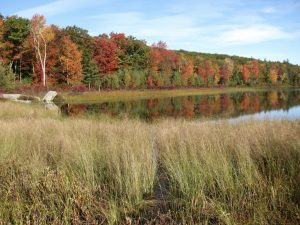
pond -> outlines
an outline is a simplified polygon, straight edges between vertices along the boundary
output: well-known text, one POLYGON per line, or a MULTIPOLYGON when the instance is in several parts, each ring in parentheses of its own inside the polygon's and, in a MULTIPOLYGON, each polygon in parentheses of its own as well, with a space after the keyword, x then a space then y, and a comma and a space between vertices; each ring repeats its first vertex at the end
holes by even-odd
POLYGON ((257 119, 279 119, 283 118, 290 119, 300 119, 300 89, 283 89, 281 90, 276 90, 252 92, 247 92, 227 94, 206 95, 194 96, 188 96, 161 98, 154 98, 134 100, 97 103, 77 104, 64 104, 61 108, 62 114, 66 116, 82 117, 89 116, 97 116, 105 114, 112 116, 122 117, 137 118, 149 121, 161 118, 166 118, 170 117, 175 118, 198 119, 228 119, 233 121, 252 118, 257 119))

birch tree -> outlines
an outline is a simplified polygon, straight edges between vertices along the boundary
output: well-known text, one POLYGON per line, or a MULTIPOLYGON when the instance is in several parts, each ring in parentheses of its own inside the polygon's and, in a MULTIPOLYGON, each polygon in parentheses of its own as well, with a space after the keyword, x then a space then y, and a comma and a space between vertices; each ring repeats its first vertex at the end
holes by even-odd
POLYGON ((31 22, 31 34, 33 47, 34 47, 37 59, 41 67, 42 73, 42 82, 43 86, 46 86, 46 71, 47 51, 47 45, 50 41, 54 39, 54 32, 53 32, 51 27, 50 26, 46 26, 46 21, 44 16, 36 14, 32 17, 31 22))

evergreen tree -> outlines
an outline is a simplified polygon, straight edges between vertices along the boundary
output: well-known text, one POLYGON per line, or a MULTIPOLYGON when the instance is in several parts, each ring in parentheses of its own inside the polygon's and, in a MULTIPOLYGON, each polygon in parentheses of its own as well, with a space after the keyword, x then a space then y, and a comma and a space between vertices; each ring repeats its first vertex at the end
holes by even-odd
POLYGON ((3 65, 3 64, 0 60, 0 88, 8 89, 13 88, 14 84, 14 75, 11 68, 8 66, 3 65))
POLYGON ((85 84, 89 84, 89 88, 90 86, 91 85, 95 85, 95 84, 100 78, 100 76, 99 71, 97 66, 93 60, 91 55, 89 51, 86 49, 84 50, 83 51, 82 57, 83 75, 83 81, 85 84))
POLYGON ((3 33, 2 42, 3 42, 2 47, 2 51, 1 49, 2 54, 1 58, 8 64, 10 64, 15 74, 21 74, 21 69, 22 57, 24 53, 28 50, 27 41, 26 43, 28 37, 30 33, 30 21, 27 19, 15 16, 5 17, 2 30, 0 33, 3 33))
POLYGON ((176 71, 175 71, 172 77, 172 85, 175 86, 181 86, 182 84, 182 77, 180 72, 176 71))

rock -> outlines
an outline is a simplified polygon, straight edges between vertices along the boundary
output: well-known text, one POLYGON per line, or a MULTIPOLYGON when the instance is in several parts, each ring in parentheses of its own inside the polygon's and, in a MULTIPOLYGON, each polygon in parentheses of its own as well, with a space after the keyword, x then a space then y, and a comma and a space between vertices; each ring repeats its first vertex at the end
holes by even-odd
POLYGON ((56 105, 53 103, 45 103, 45 108, 52 111, 56 111, 56 112, 60 113, 60 108, 56 105))
POLYGON ((26 103, 36 102, 40 102, 40 98, 34 96, 30 96, 19 94, 1 94, 0 97, 1 99, 5 99, 5 100, 21 102, 26 103))
POLYGON ((31 104, 33 102, 29 100, 15 100, 13 101, 27 104, 31 104))
POLYGON ((55 91, 50 91, 44 96, 43 101, 43 102, 48 103, 52 103, 54 99, 57 95, 57 92, 55 91))
POLYGON ((40 102, 41 101, 39 97, 33 96, 22 95, 17 99, 20 101, 25 101, 36 102, 40 102))
MULTIPOLYGON (((19 94, 0 94, 0 100, 4 100, 5 101, 7 100, 12 101, 29 104, 33 102, 39 102, 41 101, 39 97, 23 95, 19 94)), ((47 109, 55 111, 60 112, 60 108, 53 102, 54 98, 55 98, 58 96, 57 92, 53 91, 49 91, 45 96, 43 99, 43 102, 45 106, 47 109)), ((63 99, 61 96, 59 99, 63 99)))
POLYGON ((1 97, 7 100, 16 101, 21 97, 21 94, 2 94, 1 97))

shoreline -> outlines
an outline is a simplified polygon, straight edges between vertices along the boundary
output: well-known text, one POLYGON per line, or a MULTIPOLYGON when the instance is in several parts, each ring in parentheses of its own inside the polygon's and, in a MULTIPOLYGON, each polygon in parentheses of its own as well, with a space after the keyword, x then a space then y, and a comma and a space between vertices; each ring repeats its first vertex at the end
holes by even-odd
POLYGON ((263 91, 283 89, 296 88, 300 87, 281 86, 276 87, 230 87, 208 88, 189 88, 167 89, 152 89, 130 90, 104 90, 99 92, 97 91, 85 92, 76 94, 72 93, 61 93, 67 103, 81 103, 83 102, 88 103, 88 102, 125 101, 144 99, 155 98, 160 98, 177 97, 191 95, 189 96, 202 95, 227 94, 231 93, 246 92, 250 92, 263 91))

